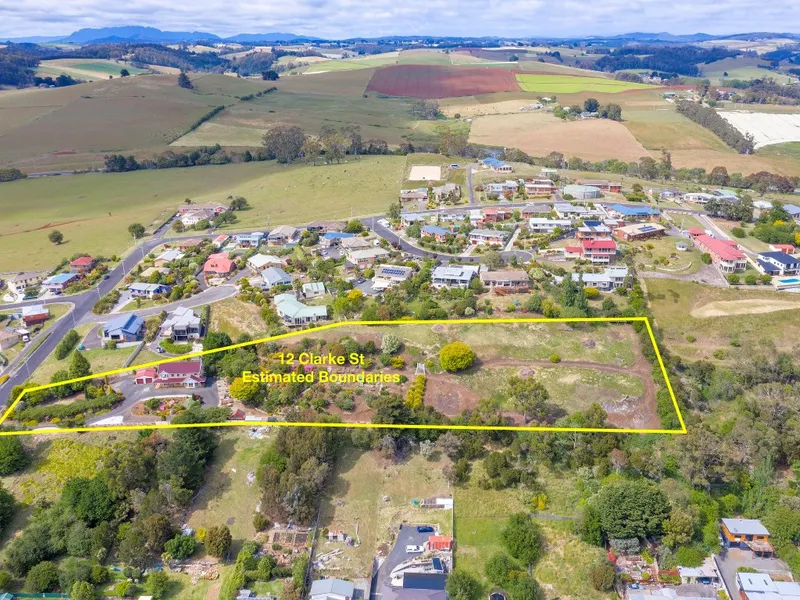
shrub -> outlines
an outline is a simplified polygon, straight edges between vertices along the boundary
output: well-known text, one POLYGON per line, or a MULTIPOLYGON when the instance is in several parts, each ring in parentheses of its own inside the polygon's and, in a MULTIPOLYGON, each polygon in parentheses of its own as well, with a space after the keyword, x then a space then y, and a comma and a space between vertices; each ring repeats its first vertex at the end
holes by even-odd
POLYGON ((740 282, 740 277, 738 274, 732 273, 727 276, 727 280, 730 285, 738 285, 740 282))
POLYGON ((692 546, 684 546, 677 549, 675 553, 675 557, 678 564, 685 567, 698 567, 702 565, 705 558, 705 553, 692 546))
POLYGON ((26 466, 28 461, 25 449, 18 437, 2 437, 0 440, 0 476, 8 475, 16 472, 22 469, 26 466))
POLYGON ((179 344, 172 341, 168 339, 164 339, 159 344, 166 352, 179 355, 189 353, 192 349, 192 345, 187 343, 188 344, 179 344))
POLYGON ((693 343, 696 341, 696 337, 693 335, 687 335, 686 338, 687 342, 692 343, 693 343))
POLYGON ((253 525, 256 530, 260 532, 266 530, 269 526, 270 523, 267 517, 260 513, 255 513, 253 517, 253 525))
POLYGON ((475 360, 476 356, 469 346, 461 342, 453 342, 444 346, 441 350, 439 356, 440 365, 444 369, 451 372, 461 371, 470 367, 475 360))
POLYGON ((602 559, 591 566, 589 570, 589 579, 591 584, 594 589, 603 592, 608 592, 613 590, 616 574, 613 564, 607 559, 602 559))
POLYGON ((599 298, 601 294, 597 288, 590 287, 586 287, 588 288, 584 288, 584 294, 585 298, 590 300, 599 298))
POLYGON ((708 253, 702 253, 700 257, 701 262, 707 265, 711 264, 712 262, 712 258, 710 254, 708 253))
POLYGON ((732 228, 731 233, 734 237, 738 238, 742 238, 746 237, 746 233, 745 230, 740 227, 736 227, 732 228))
POLYGON ((54 355, 55 354, 56 359, 62 360, 73 350, 80 340, 80 336, 75 329, 70 329, 65 335, 56 347, 54 355))
POLYGON ((422 406, 423 402, 427 378, 423 375, 418 375, 412 385, 407 392, 405 401, 407 406, 413 410, 422 406))
POLYGON ((553 363, 559 363, 561 362, 561 358, 558 354, 554 353, 549 358, 550 362, 553 363))

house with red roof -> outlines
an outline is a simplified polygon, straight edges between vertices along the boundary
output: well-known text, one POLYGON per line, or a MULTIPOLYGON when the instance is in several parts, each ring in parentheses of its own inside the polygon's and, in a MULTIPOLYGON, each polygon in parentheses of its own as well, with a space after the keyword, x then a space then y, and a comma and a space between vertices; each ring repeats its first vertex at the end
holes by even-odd
POLYGON ((708 253, 711 257, 712 261, 722 273, 733 273, 739 271, 744 271, 747 267, 747 262, 745 254, 741 251, 739 246, 734 240, 723 240, 712 237, 706 234, 693 236, 696 247, 702 252, 708 253))
POLYGON ((231 273, 235 270, 235 265, 233 261, 229 259, 226 253, 217 253, 209 255, 204 265, 203 271, 206 275, 211 276, 227 275, 231 273))
POLYGON ((82 256, 70 262, 70 271, 73 273, 85 274, 93 269, 98 260, 90 256, 82 256))
POLYGON ((428 551, 437 550, 451 551, 453 544, 453 539, 449 536, 431 535, 427 541, 428 551))
POLYGON ((769 245, 770 249, 777 252, 782 252, 786 254, 794 254, 795 248, 793 244, 787 244, 775 243, 769 245))
POLYGON ((176 387, 193 388, 202 387, 207 380, 203 372, 203 366, 201 361, 191 360, 186 360, 163 364, 139 370, 135 373, 134 380, 135 384, 153 384, 157 387, 176 387))
POLYGON ((594 264, 608 264, 615 258, 617 250, 617 245, 615 241, 610 239, 583 239, 581 243, 582 254, 584 259, 588 260, 594 264))

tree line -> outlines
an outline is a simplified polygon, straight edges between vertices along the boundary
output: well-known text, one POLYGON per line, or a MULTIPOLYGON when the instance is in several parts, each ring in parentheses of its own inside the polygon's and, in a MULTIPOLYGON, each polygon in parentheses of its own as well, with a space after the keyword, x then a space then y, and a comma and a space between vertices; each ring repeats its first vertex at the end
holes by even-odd
POLYGON ((751 154, 754 150, 754 143, 753 136, 749 134, 743 134, 730 123, 722 117, 713 109, 700 104, 683 100, 677 103, 677 111, 691 120, 708 129, 728 145, 741 154, 751 154))
POLYGON ((740 52, 722 47, 703 48, 698 46, 680 46, 646 45, 637 44, 614 49, 590 65, 592 69, 611 72, 627 69, 639 69, 653 71, 660 71, 694 77, 701 75, 701 70, 697 65, 703 63, 707 64, 715 61, 737 56, 740 52))

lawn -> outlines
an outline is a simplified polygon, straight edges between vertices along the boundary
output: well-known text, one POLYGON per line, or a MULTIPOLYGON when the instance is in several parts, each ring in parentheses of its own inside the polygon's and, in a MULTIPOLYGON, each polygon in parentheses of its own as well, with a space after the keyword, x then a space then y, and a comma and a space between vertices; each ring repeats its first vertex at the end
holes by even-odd
POLYGON ((229 195, 246 197, 253 208, 240 213, 237 228, 262 228, 287 223, 298 225, 318 219, 331 219, 380 213, 396 198, 406 159, 398 156, 380 156, 324 166, 284 166, 273 163, 243 163, 226 165, 21 180, 4 184, 0 205, 3 215, 0 225, 0 271, 51 268, 63 258, 81 252, 106 255, 123 253, 132 242, 126 228, 135 221, 153 228, 169 217, 186 198, 192 198, 196 203, 221 201, 229 195), (48 241, 47 234, 55 228, 64 234, 65 242, 57 246, 48 241))
POLYGON ((412 501, 430 497, 451 497, 449 486, 444 480, 441 472, 448 459, 440 457, 429 462, 416 453, 406 462, 396 464, 383 460, 375 452, 364 452, 348 446, 337 461, 334 478, 322 503, 320 526, 331 529, 340 529, 361 542, 359 546, 347 546, 341 543, 320 540, 316 556, 337 549, 343 550, 336 561, 329 564, 333 576, 353 578, 368 577, 376 551, 385 556, 389 551, 390 532, 401 523, 438 523, 445 534, 452 533, 451 518, 453 512, 446 510, 429 510, 415 507, 412 501))
MULTIPOLYGON (((81 352, 89 362, 93 373, 101 373, 111 370, 122 368, 135 349, 135 346, 110 350, 99 348, 85 350, 81 352)), ((69 369, 72 353, 78 350, 74 350, 62 360, 57 360, 54 353, 48 356, 32 374, 30 380, 40 384, 49 383, 52 377, 58 370, 69 369)), ((81 325, 76 329, 83 339, 92 325, 81 325)), ((149 358, 140 354, 135 362, 146 362, 149 358)))
POLYGON ((257 471, 261 454, 267 442, 266 438, 261 440, 251 438, 249 429, 244 428, 239 430, 230 429, 220 434, 219 446, 215 452, 205 484, 188 509, 188 525, 195 529, 202 527, 207 529, 213 526, 224 524, 229 527, 234 541, 232 555, 236 554, 244 541, 253 538, 256 532, 252 523, 252 518, 260 501, 260 492, 257 482, 248 482, 248 475, 257 471))
MULTIPOLYGON (((481 490, 476 483, 483 472, 482 465, 475 464, 469 484, 455 488, 455 529, 457 544, 455 559, 456 568, 468 571, 479 578, 488 587, 484 574, 486 562, 493 554, 504 550, 501 533, 509 515, 516 512, 527 512, 531 510, 526 492, 514 489, 500 490, 481 490)), ((571 521, 537 520, 543 531, 545 546, 544 558, 534 567, 533 576, 544 589, 546 598, 568 597, 577 600, 593 600, 606 597, 602 594, 594 591, 588 583, 587 571, 590 564, 602 556, 602 550, 583 543, 572 533, 573 525, 571 521)), ((550 494, 550 483, 558 480, 548 474, 545 479, 546 493, 550 494)), ((569 506, 568 516, 573 513, 575 507, 575 502, 569 506)), ((559 481, 559 492, 566 485, 559 481)), ((573 487, 572 482, 566 482, 568 487, 573 487)), ((571 494, 571 499, 578 500, 571 494)))
POLYGON ((793 351, 794 341, 800 333, 800 300, 789 294, 775 292, 765 287, 744 291, 735 289, 711 287, 685 281, 658 279, 646 279, 646 285, 656 325, 661 329, 665 345, 670 351, 692 360, 703 359, 717 361, 713 356, 714 350, 723 350, 727 359, 740 352, 752 354, 760 352, 793 351))
POLYGON ((556 75, 518 74, 516 78, 522 90, 528 92, 563 94, 586 92, 596 92, 615 93, 638 89, 648 89, 654 86, 610 79, 603 79, 595 77, 556 75))

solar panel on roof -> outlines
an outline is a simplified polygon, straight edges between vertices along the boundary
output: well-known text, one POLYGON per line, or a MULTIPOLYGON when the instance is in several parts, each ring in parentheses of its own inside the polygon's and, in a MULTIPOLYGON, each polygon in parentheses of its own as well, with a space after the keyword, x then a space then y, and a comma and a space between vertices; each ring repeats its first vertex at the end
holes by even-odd
POLYGON ((654 226, 650 225, 645 225, 640 228, 640 232, 645 232, 652 231, 656 229, 654 226))
POLYGON ((442 570, 442 564, 440 559, 438 558, 433 558, 432 560, 432 564, 434 569, 440 571, 442 570))
POLYGON ((394 268, 384 268, 383 267, 382 272, 387 274, 400 276, 404 274, 406 272, 402 269, 394 268))

